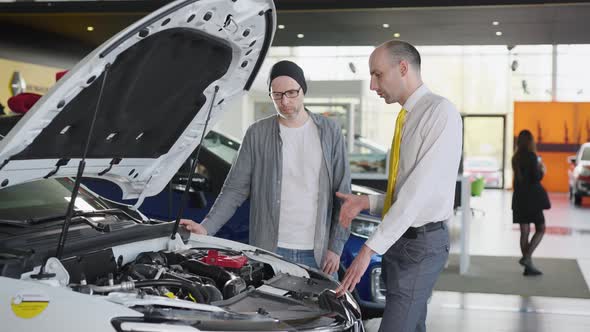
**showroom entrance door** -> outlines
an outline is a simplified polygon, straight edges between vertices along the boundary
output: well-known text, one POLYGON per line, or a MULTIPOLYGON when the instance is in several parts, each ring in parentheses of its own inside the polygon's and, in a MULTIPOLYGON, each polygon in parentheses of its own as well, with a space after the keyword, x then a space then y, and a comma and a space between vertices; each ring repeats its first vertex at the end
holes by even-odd
POLYGON ((504 171, 506 164, 505 156, 506 144, 506 114, 487 114, 485 115, 462 115, 463 121, 463 174, 469 177, 471 181, 480 177, 484 180, 486 188, 496 188, 500 189, 505 187, 504 180, 504 171))

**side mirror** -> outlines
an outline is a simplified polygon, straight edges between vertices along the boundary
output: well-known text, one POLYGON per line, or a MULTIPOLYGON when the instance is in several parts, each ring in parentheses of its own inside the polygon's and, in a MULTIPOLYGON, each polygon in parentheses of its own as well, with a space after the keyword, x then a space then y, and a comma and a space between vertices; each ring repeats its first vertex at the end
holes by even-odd
POLYGON ((575 167, 576 163, 577 156, 573 155, 574 156, 569 156, 567 157, 568 163, 574 165, 575 167))

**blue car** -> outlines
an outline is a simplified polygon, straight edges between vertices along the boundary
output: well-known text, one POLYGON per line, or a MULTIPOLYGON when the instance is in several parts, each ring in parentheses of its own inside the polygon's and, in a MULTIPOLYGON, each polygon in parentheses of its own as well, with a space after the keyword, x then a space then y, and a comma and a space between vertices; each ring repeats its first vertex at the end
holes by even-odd
MULTIPOLYGON (((210 131, 204 139, 200 154, 196 177, 192 186, 188 205, 184 210, 182 217, 200 221, 205 217, 220 191, 240 146, 238 141, 215 131, 210 131)), ((186 183, 192 159, 188 159, 177 173, 166 189, 155 196, 146 198, 139 210, 150 218, 165 220, 175 219, 186 183)), ((384 285, 381 279, 381 255, 373 255, 367 271, 353 293, 362 310, 364 319, 382 316, 385 300, 384 285)), ((351 234, 342 253, 339 274, 341 278, 360 250, 365 241, 376 229, 380 220, 365 212, 352 221, 351 234)), ((249 233, 249 201, 245 201, 232 218, 219 231, 216 236, 244 243, 248 243, 249 233)), ((86 187, 103 197, 133 205, 134 201, 122 200, 122 191, 110 182, 94 178, 87 178, 82 181, 86 187)), ((352 192, 358 194, 374 194, 382 192, 370 188, 352 184, 352 192)))

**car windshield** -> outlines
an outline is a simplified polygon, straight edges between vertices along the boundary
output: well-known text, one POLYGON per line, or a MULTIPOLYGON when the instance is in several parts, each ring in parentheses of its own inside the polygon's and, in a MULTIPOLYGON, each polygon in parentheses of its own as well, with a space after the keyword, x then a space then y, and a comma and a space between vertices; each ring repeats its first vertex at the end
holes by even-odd
POLYGON ((219 133, 214 131, 210 131, 206 136, 203 141, 203 146, 213 153, 221 158, 230 164, 232 164, 236 156, 239 149, 240 145, 239 143, 219 133))
MULTIPOLYGON (((40 180, 16 185, 0 190, 0 219, 5 220, 23 221, 44 218, 49 216, 64 215, 71 197, 71 190, 74 184, 72 179, 67 178, 53 179, 40 180)), ((75 209, 81 211, 95 211, 109 208, 104 203, 91 193, 81 187, 75 203, 75 209)))
POLYGON ((357 175, 364 174, 378 174, 385 175, 386 170, 387 150, 386 148, 372 141, 357 135, 354 140, 352 151, 349 151, 349 160, 352 173, 357 175))
POLYGON ((465 168, 498 168, 497 162, 495 160, 491 159, 469 159, 465 161, 465 168))
POLYGON ((581 160, 588 161, 590 161, 590 147, 586 147, 583 151, 582 153, 581 160))

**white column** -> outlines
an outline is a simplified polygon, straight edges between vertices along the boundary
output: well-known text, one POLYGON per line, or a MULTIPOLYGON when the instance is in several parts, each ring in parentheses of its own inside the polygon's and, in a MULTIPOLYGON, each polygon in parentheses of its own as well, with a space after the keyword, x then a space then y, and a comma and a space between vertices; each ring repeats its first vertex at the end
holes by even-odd
POLYGON ((557 101, 557 45, 553 45, 552 48, 552 90, 551 88, 552 100, 553 102, 557 101))
POLYGON ((470 200, 471 196, 471 186, 469 180, 469 178, 465 176, 461 176, 461 208, 462 212, 461 219, 460 248, 460 267, 459 265, 460 274, 464 274, 468 271, 470 262, 469 249, 469 240, 471 216, 470 200))
POLYGON ((351 103, 350 103, 348 107, 347 116, 348 114, 348 130, 347 134, 348 146, 348 153, 352 153, 354 149, 354 140, 355 118, 355 104, 351 103))

